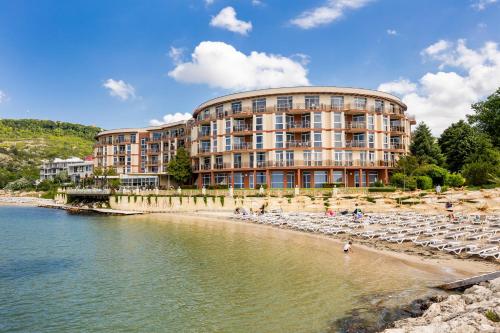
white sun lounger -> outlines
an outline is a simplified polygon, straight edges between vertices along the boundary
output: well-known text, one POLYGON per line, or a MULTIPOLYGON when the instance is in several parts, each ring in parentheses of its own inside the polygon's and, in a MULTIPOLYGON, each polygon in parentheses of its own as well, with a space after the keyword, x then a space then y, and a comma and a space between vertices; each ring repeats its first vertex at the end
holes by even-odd
POLYGON ((477 245, 475 244, 463 244, 459 245, 453 246, 445 248, 444 247, 444 251, 456 254, 460 254, 463 250, 473 250, 477 248, 477 245))
POLYGON ((493 257, 498 260, 499 258, 500 260, 500 251, 496 250, 491 251, 485 252, 479 255, 483 258, 493 257))
POLYGON ((480 248, 479 248, 472 250, 468 251, 467 254, 472 255, 481 255, 484 253, 491 251, 496 251, 498 250, 498 246, 488 246, 480 248))

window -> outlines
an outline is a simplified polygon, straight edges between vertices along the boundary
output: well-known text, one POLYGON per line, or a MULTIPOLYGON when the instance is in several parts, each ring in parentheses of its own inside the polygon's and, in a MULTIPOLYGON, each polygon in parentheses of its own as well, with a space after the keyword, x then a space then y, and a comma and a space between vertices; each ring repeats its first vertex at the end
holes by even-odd
POLYGON ((203 174, 202 181, 203 186, 207 186, 210 185, 210 174, 203 174))
POLYGON ((231 149, 231 140, 230 136, 226 136, 225 139, 225 149, 226 151, 230 151, 231 149))
POLYGON ((256 172, 256 182, 258 189, 260 186, 261 185, 265 185, 267 184, 266 179, 266 173, 261 171, 260 172, 256 172))
POLYGON ((312 164, 312 155, 311 151, 304 151, 303 153, 305 166, 311 166, 312 164))
POLYGON ((223 166, 223 156, 221 155, 219 155, 215 157, 215 168, 221 169, 223 166))
POLYGON ((259 112, 265 112, 266 110, 266 99, 264 98, 258 98, 260 99, 256 99, 252 100, 252 109, 254 113, 259 112))
POLYGON ((280 96, 282 97, 277 97, 277 104, 276 104, 278 112, 279 111, 286 111, 292 109, 292 106, 293 100, 292 96, 280 96))
POLYGON ((375 152, 373 151, 369 151, 368 158, 369 156, 369 162, 373 165, 375 161, 375 152))
POLYGON ((281 114, 276 114, 275 117, 275 129, 283 129, 283 115, 281 114))
POLYGON ((324 184, 326 184, 328 181, 327 175, 327 171, 315 171, 314 174, 314 187, 317 188, 322 188, 324 184))
POLYGON ((364 110, 366 109, 367 99, 363 97, 355 97, 354 99, 354 103, 355 109, 360 110, 364 110))
POLYGON ((256 156, 257 167, 265 167, 266 161, 265 153, 263 152, 258 152, 257 151, 256 156))
POLYGON ((374 130, 374 116, 371 114, 367 116, 367 126, 369 130, 374 130))
POLYGON ((283 140, 283 132, 276 132, 275 135, 275 148, 282 148, 284 147, 283 140))
POLYGON ((232 113, 240 113, 242 110, 242 105, 241 101, 237 101, 239 102, 232 102, 231 105, 231 109, 232 113))
MULTIPOLYGON (((249 155, 249 167, 253 168, 254 166, 254 155, 255 154, 251 153, 249 155)), ((252 185, 251 187, 253 187, 252 185)))
POLYGON ((345 151, 344 153, 345 163, 347 166, 351 166, 352 164, 353 159, 352 152, 353 151, 345 151))
POLYGON ((320 132, 314 132, 314 147, 321 147, 322 145, 322 133, 320 132))
POLYGON ((256 116, 255 119, 255 125, 256 123, 255 129, 256 131, 260 131, 263 130, 263 118, 260 114, 260 116, 256 116))
POLYGON ((369 133, 368 136, 368 147, 371 148, 375 148, 375 134, 373 133, 369 133))
POLYGON ((126 147, 127 151, 127 155, 128 153, 130 156, 131 152, 131 145, 129 144, 128 143, 126 147))
POLYGON ((342 164, 342 158, 343 152, 341 151, 334 151, 334 161, 336 166, 341 166, 342 164))
POLYGON ((322 165, 322 151, 313 151, 312 155, 314 163, 314 165, 318 166, 322 165))
POLYGON ((336 183, 343 183, 344 181, 344 177, 343 171, 339 171, 335 170, 334 172, 333 170, 333 182, 336 183))
POLYGON ((344 104, 344 97, 342 96, 332 96, 331 99, 331 106, 333 110, 343 110, 344 104))
POLYGON ((314 128, 322 128, 322 113, 320 112, 315 112, 314 115, 314 128))
POLYGON ((116 145, 114 145, 113 148, 113 154, 117 154, 117 151, 118 149, 116 145))
POLYGON ((258 133, 257 135, 256 133, 256 147, 254 148, 259 149, 263 149, 263 135, 262 133, 258 133))
POLYGON ((341 132, 334 132, 334 147, 339 148, 343 147, 342 146, 342 139, 343 133, 341 132))
POLYGON ((319 107, 319 96, 305 96, 305 108, 308 109, 318 109, 319 107))
POLYGON ((216 113, 217 118, 223 118, 224 116, 223 105, 219 105, 215 107, 216 113))
POLYGON ((229 134, 231 131, 231 120, 226 120, 225 123, 225 130, 226 134, 229 134))
POLYGON ((384 101, 380 100, 375 100, 375 111, 378 112, 383 112, 384 108, 384 101))
POLYGON ((282 151, 275 151, 275 158, 276 166, 283 166, 284 164, 284 152, 282 151))
POLYGON ((286 151, 286 166, 293 166, 294 164, 294 151, 286 151))
POLYGON ((136 134, 132 134, 131 133, 130 138, 131 143, 136 143, 136 134))
POLYGON ((384 116, 383 119, 383 130, 385 131, 389 131, 389 118, 386 116, 384 116))
POLYGON ((368 176, 368 181, 369 185, 373 185, 378 179, 378 172, 376 171, 369 171, 368 176))
POLYGON ((367 157, 367 155, 365 151, 361 151, 360 154, 360 159, 361 165, 365 165, 367 157))
POLYGON ((226 174, 222 173, 216 173, 215 176, 215 183, 221 185, 227 185, 228 183, 228 178, 226 174))
POLYGON ((306 171, 302 173, 302 186, 305 188, 310 188, 311 186, 311 172, 307 171, 306 171))
POLYGON ((217 123, 216 121, 212 123, 212 134, 215 136, 217 136, 217 123))
POLYGON ((388 135, 384 134, 383 137, 383 149, 389 149, 389 139, 388 135))
POLYGON ((291 172, 288 172, 286 175, 287 184, 286 185, 287 188, 294 188, 295 184, 295 173, 291 172))
POLYGON ((234 154, 233 159, 234 162, 233 165, 234 168, 241 168, 242 166, 242 158, 241 154, 234 154))
POLYGON ((274 188, 283 188, 284 186, 284 173, 281 171, 275 171, 271 173, 271 187, 274 188))
POLYGON ((244 178, 242 173, 240 172, 235 172, 234 174, 234 178, 233 180, 234 184, 234 188, 243 188, 244 186, 244 178))
POLYGON ((342 128, 342 113, 340 112, 334 112, 333 115, 333 128, 342 128))
POLYGON ((214 139, 212 143, 212 152, 217 152, 217 139, 214 139))

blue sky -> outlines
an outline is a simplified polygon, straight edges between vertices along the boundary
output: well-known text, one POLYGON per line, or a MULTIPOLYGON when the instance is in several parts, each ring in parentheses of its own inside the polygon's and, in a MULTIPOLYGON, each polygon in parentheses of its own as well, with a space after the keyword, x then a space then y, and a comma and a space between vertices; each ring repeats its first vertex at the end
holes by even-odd
POLYGON ((390 0, 315 0, 307 1, 249 0, 205 0, 91 1, 1 0, 0 23, 0 118, 34 118, 70 121, 110 128, 148 125, 153 118, 159 121, 167 114, 188 113, 201 102, 219 95, 247 89, 304 84, 378 88, 400 95, 419 120, 426 120, 437 134, 450 122, 463 117, 469 111, 468 105, 494 91, 500 83, 500 52, 496 43, 500 42, 500 0, 426 0, 412 1, 390 0))

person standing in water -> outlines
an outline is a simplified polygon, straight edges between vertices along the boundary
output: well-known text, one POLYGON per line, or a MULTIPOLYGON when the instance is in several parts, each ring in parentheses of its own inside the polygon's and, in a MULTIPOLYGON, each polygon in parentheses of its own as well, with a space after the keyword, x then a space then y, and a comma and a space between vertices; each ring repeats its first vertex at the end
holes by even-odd
POLYGON ((344 253, 348 254, 346 253, 352 252, 352 241, 348 241, 344 246, 343 250, 344 252, 344 253))

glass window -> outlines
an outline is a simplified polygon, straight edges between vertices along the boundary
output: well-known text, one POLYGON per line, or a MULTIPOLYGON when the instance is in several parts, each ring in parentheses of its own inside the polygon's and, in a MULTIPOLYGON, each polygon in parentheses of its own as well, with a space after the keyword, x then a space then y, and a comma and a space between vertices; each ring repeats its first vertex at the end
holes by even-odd
POLYGON ((242 158, 241 154, 234 154, 233 159, 234 163, 233 164, 234 168, 241 168, 242 166, 242 158))
POLYGON ((277 104, 276 104, 278 112, 279 111, 286 111, 292 109, 293 97, 291 96, 279 96, 281 97, 277 97, 277 104))
POLYGON ((383 130, 385 131, 389 131, 389 118, 386 116, 384 116, 383 119, 383 130))
POLYGON ((318 109, 319 107, 319 96, 305 96, 305 108, 308 109, 318 109))
POLYGON ((345 164, 348 166, 352 165, 353 158, 352 151, 345 151, 344 154, 345 164))
POLYGON ((263 116, 259 115, 261 116, 256 116, 255 118, 256 128, 255 126, 256 131, 257 131, 263 130, 263 116))
POLYGON ((266 110, 266 99, 264 98, 258 98, 260 99, 256 99, 252 100, 252 109, 254 113, 257 112, 265 112, 266 110))
POLYGON ((234 175, 234 180, 233 178, 234 184, 234 188, 243 188, 244 186, 244 181, 243 174, 240 172, 235 172, 234 175))
POLYGON ((257 167, 265 167, 266 161, 266 153, 262 152, 258 152, 257 151, 256 156, 257 167))
POLYGON ((314 165, 318 166, 322 165, 322 151, 313 151, 313 156, 314 165))
POLYGON ((375 111, 378 112, 383 112, 384 108, 384 101, 380 100, 375 100, 375 111))
POLYGON ((340 171, 336 170, 334 171, 333 172, 333 182, 336 183, 343 183, 344 181, 344 175, 343 171, 340 171))
POLYGON ((275 117, 275 129, 283 129, 283 115, 281 114, 276 114, 275 117))
POLYGON ((283 132, 276 132, 275 135, 275 148, 282 148, 284 147, 283 140, 283 132))
POLYGON ((294 151, 286 151, 286 166, 293 166, 294 164, 294 151))
POLYGON ((257 135, 256 133, 256 149, 263 149, 263 135, 262 133, 258 133, 257 135))
POLYGON ((310 188, 311 186, 311 172, 307 171, 302 173, 302 184, 303 188, 310 188))
POLYGON ((374 130, 374 116, 370 114, 370 115, 367 116, 368 128, 370 130, 374 130))
POLYGON ((368 175, 368 179, 369 185, 373 185, 378 179, 378 172, 376 171, 369 171, 368 175))
POLYGON ((131 143, 136 143, 136 134, 132 134, 131 133, 130 138, 131 143))
POLYGON ((342 146, 342 139, 343 133, 341 132, 334 132, 334 147, 339 148, 343 147, 342 146))
POLYGON ((283 166, 284 164, 284 152, 282 151, 275 151, 275 158, 276 166, 283 166))
POLYGON ((375 148, 375 134, 373 133, 369 133, 368 136, 368 140, 369 148, 375 148))
POLYGON ((335 165, 339 166, 342 165, 342 161, 343 153, 342 151, 334 151, 334 157, 335 165))
POLYGON ((271 173, 271 187, 274 188, 284 188, 284 173, 281 171, 275 171, 271 173))
POLYGON ((266 173, 261 171, 257 172, 256 173, 256 187, 259 188, 261 184, 262 185, 266 185, 267 184, 266 179, 266 173))
POLYGON ((365 110, 366 109, 367 99, 364 97, 355 97, 354 99, 354 103, 355 109, 361 110, 365 110))
POLYGON ((218 105, 217 107, 216 105, 215 111, 216 109, 216 114, 217 118, 221 118, 224 117, 223 105, 218 105))
POLYGON ((203 186, 207 186, 210 185, 210 174, 203 174, 202 181, 203 186))
POLYGON ((311 151, 305 151, 303 152, 304 162, 305 166, 311 166, 312 164, 312 155, 311 151))
POLYGON ((322 188, 324 184, 325 184, 328 182, 327 171, 315 171, 314 174, 314 187, 317 188, 322 188))
POLYGON ((212 132, 214 136, 217 136, 217 123, 216 121, 212 123, 212 132))
POLYGON ((240 113, 242 110, 242 105, 241 101, 237 101, 239 102, 233 102, 231 103, 231 107, 232 113, 240 113))
POLYGON ((231 138, 230 136, 226 136, 225 139, 225 149, 226 151, 230 151, 231 149, 231 138))
POLYGON ((322 113, 320 112, 315 112, 314 115, 314 128, 322 128, 322 113))
POLYGON ((314 132, 314 147, 321 147, 322 145, 322 133, 320 132, 314 132))
POLYGON ((225 130, 226 134, 229 134, 231 131, 231 120, 229 119, 225 121, 225 130))
POLYGON ((342 128, 342 113, 340 112, 334 112, 333 115, 333 128, 342 128))
POLYGON ((368 154, 369 158, 369 160, 372 164, 375 160, 375 152, 373 151, 369 151, 369 156, 368 154))
POLYGON ((383 149, 389 149, 389 139, 388 135, 384 134, 383 137, 383 149))
POLYGON ((333 110, 343 110, 344 104, 344 97, 342 96, 332 96, 331 99, 331 105, 333 110))

